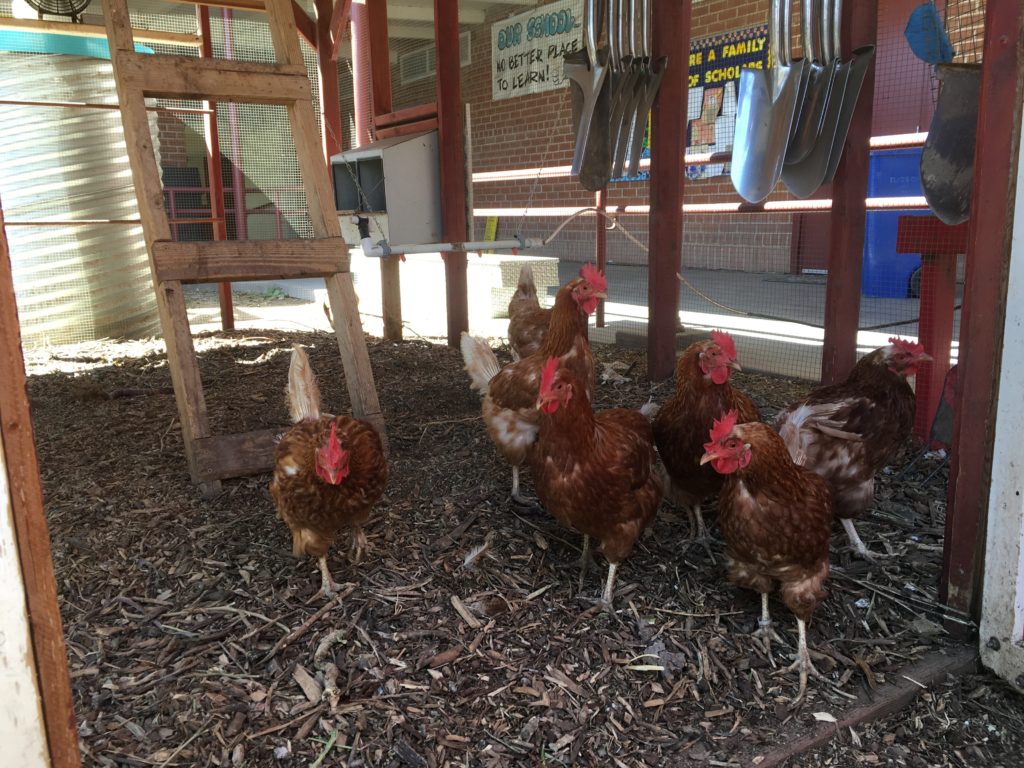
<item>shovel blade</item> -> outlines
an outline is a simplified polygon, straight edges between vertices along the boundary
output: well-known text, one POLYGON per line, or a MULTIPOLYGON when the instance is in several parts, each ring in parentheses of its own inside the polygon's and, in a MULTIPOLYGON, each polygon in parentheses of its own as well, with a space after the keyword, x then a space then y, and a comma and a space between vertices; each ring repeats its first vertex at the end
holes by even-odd
POLYGON ((781 176, 801 79, 804 61, 789 67, 779 67, 772 71, 745 69, 741 71, 737 102, 737 114, 730 174, 734 187, 745 200, 756 203, 766 198, 781 176))
POLYGON ((929 206, 938 218, 947 224, 954 225, 965 221, 969 217, 981 71, 979 65, 952 65, 940 64, 935 69, 942 83, 929 131, 922 150, 920 167, 922 189, 929 206))

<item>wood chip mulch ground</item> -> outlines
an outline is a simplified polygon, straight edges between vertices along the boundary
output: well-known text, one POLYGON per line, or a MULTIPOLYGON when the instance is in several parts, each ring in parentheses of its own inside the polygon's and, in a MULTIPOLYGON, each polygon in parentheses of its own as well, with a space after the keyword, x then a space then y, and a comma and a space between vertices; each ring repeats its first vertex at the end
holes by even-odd
MULTIPOLYGON (((751 636, 759 613, 759 596, 734 588, 724 580, 723 544, 690 545, 687 517, 666 505, 620 573, 613 615, 592 605, 603 583, 603 560, 579 595, 576 586, 581 541, 542 511, 513 507, 508 500, 510 473, 487 438, 457 350, 419 340, 396 344, 370 338, 370 354, 389 430, 392 480, 367 531, 371 548, 358 568, 345 562, 343 545, 330 555, 335 578, 346 585, 340 600, 319 599, 316 563, 290 557, 290 535, 274 514, 265 475, 225 481, 219 497, 203 500, 188 479, 166 359, 156 341, 103 342, 28 353, 30 389, 84 761, 89 766, 253 766, 758 765, 783 741, 810 730, 899 676, 901 668, 955 643, 944 622, 964 620, 941 607, 936 596, 943 535, 946 470, 940 457, 923 458, 903 477, 898 466, 880 478, 874 515, 861 526, 862 537, 885 557, 874 567, 852 557, 840 529, 835 534, 829 595, 809 627, 811 654, 827 680, 811 680, 808 697, 795 708, 796 676, 775 674, 795 649, 795 623, 780 601, 772 609, 787 646, 774 645, 770 658, 751 636), (465 555, 483 544, 487 551, 466 568, 465 555)), ((942 682, 920 695, 910 709, 839 736, 791 765, 1018 766, 1024 762, 1022 701, 992 675, 981 674, 942 682)), ((291 344, 307 344, 328 408, 348 409, 337 344, 327 334, 267 330, 200 335, 197 346, 213 432, 236 432, 287 424, 283 390, 291 344)), ((599 406, 634 406, 666 396, 672 383, 652 387, 636 350, 596 347, 607 376, 598 388, 599 406)), ((806 389, 806 383, 744 372, 736 378, 768 417, 806 389)))

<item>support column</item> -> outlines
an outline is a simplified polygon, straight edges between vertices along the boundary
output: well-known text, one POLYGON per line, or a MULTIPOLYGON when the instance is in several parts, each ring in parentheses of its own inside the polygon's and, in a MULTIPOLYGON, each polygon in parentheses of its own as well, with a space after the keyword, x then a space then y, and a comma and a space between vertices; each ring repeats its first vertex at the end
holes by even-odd
MULTIPOLYGON (((826 293, 824 339, 822 354, 822 382, 826 384, 844 380, 855 364, 860 305, 860 292, 866 213, 865 205, 873 108, 875 62, 871 63, 862 85, 833 185, 826 293)), ((846 60, 857 47, 874 44, 876 40, 878 2, 844 2, 842 10, 842 50, 846 60)))
MULTIPOLYGON (((204 100, 202 108, 209 110, 203 117, 211 213, 214 240, 227 240, 226 215, 216 110, 216 103, 204 100)), ((209 11, 209 6, 197 6, 198 21, 201 39, 201 57, 210 59, 214 57, 209 11)), ((223 282, 218 285, 222 329, 226 331, 234 330, 233 301, 230 282, 223 282)))
POLYGON ((675 335, 678 322, 679 284, 676 274, 680 270, 683 226, 682 208, 685 176, 682 169, 685 147, 688 81, 688 55, 691 26, 691 3, 677 0, 653 0, 653 57, 667 56, 665 73, 652 108, 648 276, 648 373, 652 380, 662 380, 672 375, 675 365, 675 335))
MULTIPOLYGON (((434 0, 437 83, 437 99, 442 207, 442 237, 445 242, 465 242, 467 229, 466 214, 466 170, 460 74, 460 56, 458 14, 458 3, 447 0, 434 0)), ((458 347, 462 331, 468 331, 468 305, 467 260, 465 252, 449 252, 445 258, 448 338, 449 345, 458 347)), ((669 5, 673 0, 665 0, 669 5)))
MULTIPOLYGON (((372 96, 372 113, 374 117, 392 112, 391 76, 386 0, 378 0, 366 6, 367 38, 369 45, 369 79, 372 96)), ((384 339, 390 341, 400 341, 403 337, 400 273, 400 259, 395 256, 380 258, 383 325, 384 339)))
POLYGON ((343 150, 342 132, 337 61, 331 60, 332 48, 330 24, 333 7, 333 0, 315 0, 316 18, 316 50, 319 80, 319 97, 322 141, 326 161, 330 164, 330 158, 343 150))
POLYGON ((1024 35, 1024 6, 1017 0, 988 0, 985 21, 985 38, 977 130, 960 341, 942 574, 940 581, 940 597, 951 607, 968 612, 977 620, 980 603, 995 414, 1002 348, 1002 335, 1012 218, 1006 202, 1013 199, 1017 155, 1021 136, 1022 90, 1024 86, 1024 55, 1019 44, 1024 35))

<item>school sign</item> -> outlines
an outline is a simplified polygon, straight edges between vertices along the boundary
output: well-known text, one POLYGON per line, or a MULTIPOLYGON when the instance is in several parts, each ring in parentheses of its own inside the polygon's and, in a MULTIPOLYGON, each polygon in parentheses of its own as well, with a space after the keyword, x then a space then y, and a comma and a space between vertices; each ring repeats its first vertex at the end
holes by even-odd
POLYGON ((492 99, 497 100, 563 88, 569 82, 563 72, 564 56, 583 49, 583 0, 561 0, 503 20, 492 25, 491 55, 492 77, 492 99))

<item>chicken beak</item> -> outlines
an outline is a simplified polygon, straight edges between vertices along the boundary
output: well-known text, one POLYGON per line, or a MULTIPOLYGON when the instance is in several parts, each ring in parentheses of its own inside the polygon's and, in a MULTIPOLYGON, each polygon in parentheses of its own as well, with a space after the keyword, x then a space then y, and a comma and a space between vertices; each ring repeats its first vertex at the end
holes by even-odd
POLYGON ((926 353, 920 353, 917 357, 917 362, 931 362, 935 359, 930 355, 926 353))
POLYGON ((700 462, 701 467, 702 466, 715 459, 719 457, 713 452, 707 452, 702 455, 700 462))
POLYGON ((731 360, 728 364, 729 367, 736 371, 742 372, 742 368, 736 360, 731 360))
POLYGON ((608 297, 607 293, 602 291, 594 292, 594 296, 597 298, 606 300, 608 297))

